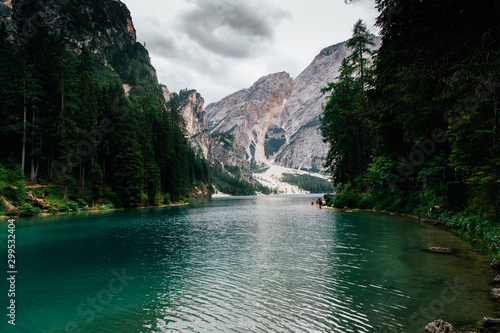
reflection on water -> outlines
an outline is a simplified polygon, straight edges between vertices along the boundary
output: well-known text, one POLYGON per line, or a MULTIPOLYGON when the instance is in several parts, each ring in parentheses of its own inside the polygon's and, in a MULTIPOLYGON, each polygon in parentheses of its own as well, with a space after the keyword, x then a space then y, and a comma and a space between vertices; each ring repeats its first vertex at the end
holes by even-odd
MULTIPOLYGON (((80 329, 84 332, 421 332, 426 323, 438 318, 472 329, 475 322, 486 315, 495 316, 499 314, 498 306, 488 297, 490 272, 486 258, 476 254, 470 245, 446 231, 408 219, 368 213, 342 213, 310 206, 310 196, 274 196, 263 197, 215 199, 189 206, 126 212, 31 219, 21 221, 17 229, 19 266, 17 328, 21 332, 67 332, 80 329), (454 247, 460 251, 455 255, 444 255, 425 252, 420 249, 432 246, 454 247)), ((6 248, 6 237, 1 237, 0 248, 6 248)), ((0 330, 13 329, 0 322, 0 330)))

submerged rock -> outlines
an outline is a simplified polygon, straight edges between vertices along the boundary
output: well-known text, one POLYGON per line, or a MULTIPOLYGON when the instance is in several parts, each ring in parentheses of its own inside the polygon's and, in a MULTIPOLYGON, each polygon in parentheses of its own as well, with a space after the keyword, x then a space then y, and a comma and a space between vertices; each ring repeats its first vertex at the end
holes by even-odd
POLYGON ((428 217, 423 217, 419 219, 420 222, 427 223, 432 223, 432 220, 428 217))
POLYGON ((500 319, 496 319, 484 317, 481 322, 481 323, 483 327, 487 327, 495 325, 500 325, 500 319))
POLYGON ((500 297, 500 288, 495 288, 491 290, 490 294, 496 297, 500 297))
POLYGON ((425 329, 425 333, 458 333, 451 324, 440 319, 428 324, 425 329))
POLYGON ((445 247, 431 247, 423 250, 426 251, 435 253, 450 254, 451 254, 455 252, 453 249, 445 247))
POLYGON ((500 283, 500 275, 497 275, 494 279, 494 283, 500 283))
POLYGON ((500 270, 500 261, 496 259, 494 259, 491 263, 491 267, 494 269, 500 270))
POLYGON ((346 206, 341 210, 344 212, 348 212, 348 213, 353 211, 348 207, 346 206))

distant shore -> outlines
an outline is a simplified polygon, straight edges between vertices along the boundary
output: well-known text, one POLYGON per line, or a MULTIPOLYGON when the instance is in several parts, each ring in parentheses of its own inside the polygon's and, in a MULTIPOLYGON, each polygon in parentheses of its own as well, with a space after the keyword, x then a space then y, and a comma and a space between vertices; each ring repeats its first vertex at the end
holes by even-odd
POLYGON ((133 208, 120 208, 98 209, 92 208, 79 210, 74 212, 62 212, 50 213, 46 212, 32 216, 21 216, 17 215, 11 216, 1 215, 0 220, 17 219, 39 217, 46 217, 66 215, 87 214, 93 214, 110 212, 115 211, 124 211, 146 209, 161 208, 181 206, 189 205, 189 202, 184 202, 180 203, 176 203, 154 206, 144 206, 133 208))

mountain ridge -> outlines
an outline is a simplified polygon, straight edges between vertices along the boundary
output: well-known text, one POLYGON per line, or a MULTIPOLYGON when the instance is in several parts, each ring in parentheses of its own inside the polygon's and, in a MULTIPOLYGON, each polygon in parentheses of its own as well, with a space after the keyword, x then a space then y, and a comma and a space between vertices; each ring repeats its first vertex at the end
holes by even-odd
MULTIPOLYGON (((261 77, 249 88, 242 89, 225 97, 217 102, 207 105, 205 109, 208 119, 210 132, 226 132, 234 134, 236 140, 245 148, 246 160, 252 164, 275 164, 294 169, 300 169, 319 172, 323 170, 323 165, 327 150, 327 145, 322 141, 322 137, 319 131, 319 118, 323 111, 322 106, 327 97, 320 90, 336 79, 343 59, 351 53, 345 41, 324 48, 302 72, 294 80, 287 72, 279 72, 261 77)), ((380 37, 374 37, 377 49, 381 43, 380 37)))

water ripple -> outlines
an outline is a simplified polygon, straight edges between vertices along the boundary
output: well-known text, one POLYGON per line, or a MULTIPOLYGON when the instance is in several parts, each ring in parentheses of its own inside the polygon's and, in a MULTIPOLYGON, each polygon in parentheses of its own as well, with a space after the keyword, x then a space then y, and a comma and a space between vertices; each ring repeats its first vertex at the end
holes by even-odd
POLYGON ((442 291, 449 277, 471 278, 465 282, 475 287, 463 291, 454 304, 446 304, 446 314, 450 321, 465 317, 473 323, 487 313, 496 313, 487 296, 488 284, 483 285, 474 260, 451 256, 444 266, 443 256, 434 256, 419 249, 434 245, 458 248, 456 239, 440 230, 392 217, 372 214, 346 214, 311 207, 310 198, 254 197, 239 199, 222 199, 188 207, 142 211, 105 216, 103 223, 93 222, 90 229, 86 223, 65 224, 19 229, 20 241, 19 255, 34 274, 30 276, 19 275, 19 309, 24 331, 63 332, 69 320, 74 321, 84 331, 100 333, 117 332, 312 332, 406 332, 421 332, 423 323, 414 324, 408 320, 418 309, 428 307, 442 291), (102 290, 106 291, 113 270, 127 269, 127 274, 134 277, 102 312, 96 311, 95 318, 79 315, 77 308, 82 302, 97 297, 102 290), (479 300, 473 306, 464 307, 471 298, 479 300), (61 241, 61 234, 70 234, 61 241))

